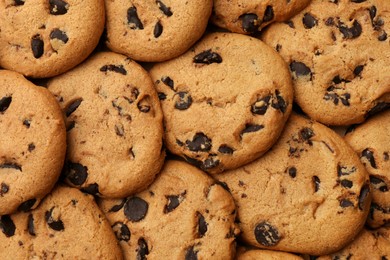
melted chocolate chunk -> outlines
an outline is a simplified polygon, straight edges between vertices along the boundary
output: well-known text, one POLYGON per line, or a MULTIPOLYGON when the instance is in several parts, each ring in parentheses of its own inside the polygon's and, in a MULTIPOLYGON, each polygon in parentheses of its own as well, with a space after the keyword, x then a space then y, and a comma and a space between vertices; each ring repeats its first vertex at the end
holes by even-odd
POLYGON ((349 201, 351 200, 346 199, 342 199, 341 201, 340 199, 340 207, 344 208, 348 207, 352 207, 354 206, 353 202, 349 201))
POLYGON ((26 0, 14 0, 15 6, 24 5, 25 1, 26 0))
POLYGON ((14 223, 9 215, 2 215, 0 218, 0 228, 7 238, 8 237, 12 237, 15 233, 16 228, 14 223))
POLYGON ((309 13, 305 13, 302 20, 303 24, 306 29, 310 29, 317 25, 318 24, 318 20, 309 13))
POLYGON ((68 181, 70 181, 73 185, 80 186, 85 182, 88 176, 88 168, 79 163, 74 163, 69 161, 66 166, 65 173, 65 175, 68 181))
POLYGON ((59 220, 55 220, 52 215, 54 208, 53 206, 50 210, 45 212, 45 219, 47 223, 50 228, 56 231, 60 231, 64 230, 64 225, 62 221, 63 220, 57 219, 59 220))
POLYGON ((374 115, 390 107, 390 102, 386 103, 388 102, 381 102, 379 103, 378 103, 372 108, 367 112, 365 116, 366 118, 374 115))
POLYGON ((338 164, 337 169, 337 173, 339 177, 349 175, 355 172, 356 172, 356 168, 354 167, 349 168, 345 166, 340 166, 342 165, 338 164))
POLYGON ((144 200, 142 198, 136 197, 131 197, 126 200, 124 207, 124 213, 127 218, 128 219, 133 222, 138 222, 145 218, 146 215, 148 211, 148 203, 144 200))
POLYGON ((199 237, 203 237, 207 231, 208 230, 208 226, 207 222, 206 222, 204 217, 201 213, 197 212, 198 222, 198 233, 199 237))
POLYGON ((360 75, 364 68, 364 65, 360 65, 356 66, 353 72, 355 76, 360 76, 360 75))
POLYGON ((287 105, 285 101, 278 90, 277 89, 275 93, 276 95, 276 100, 274 99, 271 105, 274 109, 278 109, 279 110, 283 113, 285 113, 287 106, 287 105))
POLYGON ((2 198, 4 194, 8 193, 9 189, 9 186, 6 184, 2 182, 0 186, 0 195, 2 198))
POLYGON ((60 0, 49 0, 49 4, 50 6, 49 11, 50 9, 50 14, 55 15, 62 15, 66 14, 69 8, 69 6, 67 2, 60 0))
POLYGON ((364 206, 366 202, 366 198, 368 197, 370 190, 370 185, 368 184, 366 184, 361 188, 358 200, 359 203, 358 204, 360 210, 363 210, 364 206))
POLYGON ((184 197, 186 193, 186 191, 185 191, 179 195, 170 195, 166 196, 167 200, 168 200, 167 203, 164 208, 164 213, 166 214, 173 211, 174 210, 179 206, 184 197))
POLYGON ((288 173, 291 178, 295 178, 296 176, 297 171, 295 167, 292 167, 288 169, 288 173))
POLYGON ((230 155, 234 153, 235 150, 227 145, 226 144, 222 144, 224 145, 221 145, 218 149, 219 152, 225 154, 230 154, 230 155))
POLYGON ((365 0, 351 0, 351 2, 356 3, 361 3, 367 1, 365 0))
POLYGON ((69 39, 68 39, 67 35, 64 31, 57 29, 55 29, 51 31, 50 35, 50 39, 57 39, 65 43, 67 43, 69 39))
POLYGON ((345 179, 344 180, 340 180, 342 181, 340 182, 343 187, 348 188, 352 188, 353 184, 353 182, 349 180, 345 179))
POLYGON ((220 161, 219 160, 214 158, 215 157, 211 157, 207 158, 202 164, 201 167, 204 171, 205 170, 211 169, 217 167, 220 163, 220 161))
POLYGON ((388 37, 386 32, 384 31, 382 31, 380 35, 379 35, 377 39, 380 41, 386 41, 388 37))
POLYGON ((377 11, 376 7, 374 6, 372 6, 369 10, 371 20, 373 21, 374 17, 375 18, 377 11))
POLYGON ((158 92, 158 96, 159 100, 164 100, 168 97, 167 96, 166 94, 162 92, 158 92))
POLYGON ((246 124, 244 129, 241 131, 240 135, 241 137, 245 134, 259 131, 265 127, 263 125, 251 124, 246 124))
POLYGON ((2 113, 6 111, 9 107, 12 101, 12 96, 6 96, 0 99, 0 113, 2 113))
POLYGON ((126 224, 125 224, 121 222, 117 222, 112 225, 112 228, 115 234, 118 241, 126 241, 126 242, 130 240, 131 234, 130 230, 129 229, 126 224))
POLYGON ((255 237, 258 243, 264 246, 273 246, 277 244, 280 240, 281 239, 277 229, 267 222, 260 222, 256 227, 254 231, 255 237))
POLYGON ((376 176, 372 175, 370 175, 370 181, 372 185, 375 189, 382 191, 380 192, 385 192, 389 191, 388 187, 385 181, 382 179, 376 176))
POLYGON ((317 193, 320 187, 320 184, 321 182, 318 176, 313 176, 312 179, 314 186, 315 193, 316 191, 317 193))
POLYGON ((367 148, 363 150, 361 154, 361 158, 366 158, 369 162, 372 168, 377 169, 377 167, 373 151, 372 151, 368 148, 367 148))
POLYGON ((127 12, 127 17, 128 23, 131 29, 135 30, 136 29, 144 30, 144 27, 138 16, 136 7, 133 6, 129 8, 127 12))
POLYGON ((306 127, 302 129, 301 129, 299 133, 299 135, 302 139, 302 140, 306 141, 313 137, 315 134, 313 130, 310 128, 306 127))
POLYGON ((35 232, 34 223, 34 219, 32 214, 29 214, 28 219, 27 225, 28 229, 28 233, 32 236, 36 236, 35 232))
POLYGON ((212 140, 209 138, 203 133, 199 132, 200 133, 196 133, 193 138, 192 141, 188 140, 185 141, 186 146, 190 151, 197 152, 201 151, 202 152, 209 152, 212 146, 212 140))
POLYGON ((44 44, 43 40, 42 40, 40 35, 35 35, 31 40, 31 47, 33 54, 34 58, 38 59, 39 58, 43 55, 44 51, 44 44))
POLYGON ((186 92, 178 92, 177 95, 177 99, 178 99, 175 103, 175 108, 179 110, 184 110, 188 109, 191 105, 193 100, 192 99, 191 95, 186 92))
POLYGON ((173 14, 170 7, 168 7, 161 1, 160 0, 156 0, 156 2, 159 7, 159 8, 164 14, 165 15, 168 17, 172 16, 173 14))
POLYGON ((271 97, 271 95, 269 95, 265 97, 258 98, 255 103, 251 105, 251 112, 254 114, 260 115, 264 115, 266 112, 268 108, 271 97))
POLYGON ((199 258, 197 257, 198 251, 195 251, 194 246, 192 246, 188 248, 187 249, 185 257, 185 260, 196 260, 199 258))
POLYGON ((257 32, 259 27, 261 23, 257 15, 252 13, 245 13, 247 14, 242 14, 239 18, 242 22, 242 27, 245 32, 249 33, 253 33, 257 32))
POLYGON ((362 32, 362 28, 360 24, 356 19, 353 23, 353 27, 349 28, 343 24, 339 26, 339 31, 343 34, 343 38, 346 39, 352 39, 356 38, 360 36, 362 32))
POLYGON ((272 20, 273 20, 274 16, 274 14, 273 7, 269 5, 268 5, 265 10, 263 18, 263 22, 268 22, 272 20))
POLYGON ((302 76, 311 75, 311 71, 309 67, 307 67, 304 63, 295 61, 294 61, 290 63, 290 70, 293 72, 295 72, 295 75, 298 77, 302 76))
POLYGON ((174 88, 174 81, 168 76, 164 76, 166 77, 162 77, 161 80, 164 84, 172 89, 174 88))
POLYGON ((122 209, 126 201, 124 198, 119 205, 115 205, 108 211, 111 212, 117 212, 122 209))
POLYGON ((35 150, 36 147, 35 147, 34 143, 30 143, 28 146, 28 151, 31 152, 34 150, 35 150))
POLYGON ((111 64, 109 65, 105 65, 100 68, 100 71, 103 72, 112 71, 123 75, 127 75, 127 72, 123 65, 115 65, 111 64))
POLYGON ((137 251, 137 255, 136 259, 139 260, 147 260, 147 257, 146 257, 149 253, 148 247, 147 243, 144 238, 140 238, 138 241, 138 247, 136 251, 137 251))
POLYGON ((68 118, 80 105, 83 100, 84 99, 80 98, 75 100, 74 100, 68 105, 67 106, 65 110, 65 113, 68 118))
POLYGON ((14 169, 22 172, 22 168, 21 165, 15 163, 11 163, 5 162, 7 163, 0 164, 0 169, 14 169))
POLYGON ((193 58, 193 62, 195 63, 206 64, 208 65, 214 63, 220 63, 222 62, 222 58, 218 53, 210 51, 212 50, 210 49, 207 50, 202 52, 198 54, 193 58))
POLYGON ((29 200, 28 200, 20 204, 20 206, 18 208, 19 211, 27 212, 28 211, 34 206, 37 200, 34 198, 29 200))
POLYGON ((163 27, 160 22, 159 20, 155 25, 154 30, 154 37, 157 38, 160 36, 161 36, 161 35, 163 31, 163 27))
POLYGON ((86 187, 81 189, 81 191, 89 194, 94 195, 94 196, 99 194, 99 185, 96 183, 92 183, 94 184, 90 184, 86 187))

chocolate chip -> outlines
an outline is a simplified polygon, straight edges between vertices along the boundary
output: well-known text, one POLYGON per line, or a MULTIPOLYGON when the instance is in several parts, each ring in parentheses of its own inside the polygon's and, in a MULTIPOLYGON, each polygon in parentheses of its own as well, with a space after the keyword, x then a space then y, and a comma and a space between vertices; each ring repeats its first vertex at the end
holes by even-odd
POLYGON ((340 180, 342 181, 340 182, 343 187, 348 188, 352 188, 353 184, 353 182, 349 180, 345 179, 344 180, 340 180))
POLYGON ((0 218, 0 228, 5 235, 7 237, 11 237, 15 234, 15 230, 16 228, 14 223, 9 215, 2 215, 0 218))
POLYGON ((12 96, 6 96, 0 99, 0 113, 2 113, 6 111, 9 107, 12 101, 12 96))
POLYGON ((242 14, 239 18, 242 22, 242 27, 245 32, 249 33, 253 33, 257 32, 259 27, 261 23, 259 20, 257 15, 252 13, 245 13, 247 14, 242 14))
POLYGON ((180 203, 179 196, 175 195, 168 195, 166 197, 168 201, 167 205, 165 205, 164 212, 166 214, 172 211, 178 207, 180 203))
POLYGON ((370 175, 370 181, 372 185, 375 189, 380 190, 382 192, 387 192, 389 190, 387 185, 385 181, 382 179, 376 176, 372 175, 370 175))
POLYGON ((128 23, 130 27, 130 29, 134 29, 132 30, 138 29, 142 30, 144 29, 143 25, 138 16, 136 7, 133 6, 129 8, 127 12, 127 17, 128 23))
POLYGON ((297 171, 295 167, 292 167, 288 169, 289 176, 292 178, 295 178, 296 176, 297 171))
POLYGON ((0 164, 0 169, 14 169, 22 172, 22 168, 19 164, 6 162, 7 163, 0 164))
POLYGON ((277 244, 280 240, 281 239, 277 229, 267 222, 261 222, 256 226, 254 231, 255 237, 258 243, 264 246, 273 246, 277 244))
POLYGON ((164 76, 166 77, 162 77, 161 80, 164 84, 168 86, 172 89, 174 88, 174 81, 168 76, 164 76))
POLYGON ((366 199, 368 196, 370 191, 370 187, 369 184, 364 184, 361 189, 360 192, 358 202, 359 200, 358 206, 359 204, 359 209, 362 210, 363 210, 366 200, 366 199))
POLYGON ((218 148, 218 150, 219 152, 225 154, 232 154, 234 153, 234 149, 225 144, 224 144, 222 145, 218 148))
POLYGON ((369 10, 371 20, 373 20, 375 18, 377 11, 376 7, 374 6, 372 6, 369 10))
POLYGON ((188 140, 187 139, 185 143, 187 148, 191 151, 198 152, 200 151, 205 152, 210 151, 210 150, 212 146, 212 140, 209 138, 203 133, 199 132, 200 133, 196 133, 193 138, 192 141, 188 140))
POLYGON ((361 154, 361 158, 363 157, 367 159, 369 162, 372 168, 377 169, 377 167, 373 151, 372 151, 368 148, 367 148, 363 150, 361 154))
POLYGON ((94 196, 99 194, 99 185, 96 183, 92 183, 94 184, 89 184, 88 186, 81 189, 81 191, 89 194, 94 195, 94 196))
POLYGON ((193 100, 192 99, 191 95, 186 92, 179 92, 174 96, 176 97, 175 108, 180 110, 184 110, 188 109, 191 105, 193 100))
POLYGON ((126 224, 125 224, 121 222, 117 222, 112 225, 112 230, 113 228, 114 234, 115 234, 118 241, 126 241, 126 242, 130 240, 131 234, 130 230, 129 229, 126 224))
POLYGON ((55 29, 51 31, 50 35, 50 39, 57 39, 65 43, 67 43, 69 39, 68 38, 65 32, 58 29, 55 29))
POLYGON ((115 131, 116 135, 120 136, 121 137, 125 136, 124 135, 124 129, 123 125, 115 125, 115 131))
POLYGON ((210 157, 208 158, 202 163, 201 168, 206 171, 213 168, 217 167, 220 164, 220 160, 214 158, 214 157, 210 157))
POLYGON ((123 65, 115 65, 111 64, 109 65, 105 65, 100 68, 100 71, 103 72, 112 71, 123 75, 127 75, 127 72, 123 65))
POLYGON ((144 238, 140 238, 138 241, 138 248, 136 249, 137 253, 136 259, 139 260, 147 260, 147 257, 146 257, 149 253, 148 246, 144 238))
POLYGON ((356 3, 361 3, 367 1, 365 0, 351 0, 351 2, 356 3))
POLYGON ((304 76, 312 74, 310 68, 305 65, 305 64, 301 62, 294 61, 292 62, 291 62, 289 66, 291 71, 294 72, 295 72, 296 77, 304 76))
POLYGON ((269 95, 265 97, 261 97, 257 99, 255 103, 251 105, 251 112, 254 114, 260 115, 264 115, 266 112, 268 108, 271 97, 270 95, 269 95))
POLYGON ((158 96, 159 100, 164 100, 168 97, 167 96, 166 94, 162 92, 158 92, 158 96))
POLYGON ((157 5, 158 5, 160 10, 168 17, 172 16, 173 14, 169 6, 168 8, 162 1, 158 0, 156 0, 157 5))
POLYGON ((352 207, 354 206, 353 202, 349 201, 351 200, 346 199, 342 199, 341 201, 340 199, 340 207, 344 208, 348 207, 352 207))
POLYGON ((40 35, 35 35, 31 40, 31 47, 33 54, 34 58, 38 59, 39 58, 43 55, 44 51, 44 44, 43 40, 42 40, 40 35))
POLYGON ((4 194, 8 193, 9 189, 9 186, 6 184, 2 182, 0 186, 0 195, 2 198, 4 194))
POLYGON ((67 106, 65 110, 65 113, 68 118, 80 105, 83 100, 84 99, 80 98, 75 100, 74 100, 68 105, 67 106))
POLYGON ((286 102, 285 101, 281 95, 280 97, 280 93, 277 89, 276 92, 276 101, 275 99, 273 100, 271 105, 274 109, 278 109, 279 110, 283 113, 285 113, 287 106, 286 102))
POLYGON ((389 161, 390 157, 388 152, 384 152, 383 155, 383 160, 385 161, 389 161))
POLYGON ((163 31, 163 27, 160 22, 159 20, 155 25, 154 30, 154 37, 157 38, 161 35, 163 31))
POLYGON ((133 150, 133 147, 131 147, 128 152, 129 156, 131 159, 135 159, 135 154, 133 150))
POLYGON ((367 112, 365 116, 366 118, 374 115, 390 107, 390 102, 380 102, 378 103, 367 112))
POLYGON ((299 131, 299 135, 302 139, 302 140, 306 141, 313 137, 315 134, 313 130, 310 128, 306 127, 304 128, 299 131))
POLYGON ((144 200, 138 197, 132 197, 127 199, 124 206, 124 213, 127 218, 128 219, 133 222, 138 222, 145 218, 146 215, 148 211, 148 203, 144 200))
POLYGON ((34 150, 35 150, 36 147, 35 147, 34 143, 30 143, 28 146, 28 151, 31 152, 34 150))
POLYGON ((19 211, 27 212, 28 211, 34 206, 37 200, 34 198, 29 200, 28 200, 20 204, 18 208, 19 211))
POLYGON ((338 164, 337 169, 337 173, 339 177, 349 175, 355 172, 356 172, 356 168, 355 167, 351 167, 349 170, 349 168, 345 166, 340 166, 342 165, 338 164))
POLYGON ((126 201, 125 199, 122 199, 121 203, 119 205, 115 205, 108 211, 111 212, 117 212, 122 209, 126 201))
POLYGON ((334 24, 334 18, 332 17, 328 17, 325 21, 325 25, 328 26, 333 26, 334 24))
POLYGON ((74 163, 69 161, 66 166, 65 173, 66 178, 74 185, 79 186, 83 184, 86 180, 88 176, 88 168, 79 163, 74 163))
POLYGON ((185 258, 185 260, 196 260, 199 258, 197 257, 198 251, 195 251, 194 246, 190 246, 192 247, 187 248, 185 258))
POLYGON ((26 119, 24 120, 23 121, 23 125, 24 125, 28 128, 30 128, 31 123, 30 120, 26 119))
POLYGON ((241 138, 244 134, 255 132, 256 132, 264 128, 264 126, 263 125, 251 124, 246 124, 244 129, 243 129, 240 134, 241 138))
POLYGON ((267 22, 271 21, 274 17, 274 13, 273 8, 272 6, 268 5, 265 10, 263 18, 263 22, 267 22))
POLYGON ((147 95, 141 99, 137 104, 137 108, 138 108, 140 112, 144 113, 148 113, 151 109, 150 103, 149 99, 150 99, 148 95, 147 95))
POLYGON ((50 228, 56 231, 60 231, 64 230, 64 225, 62 221, 63 220, 57 219, 59 220, 55 220, 52 215, 54 208, 53 206, 50 210, 45 212, 45 219, 47 223, 50 228))
POLYGON ((55 15, 61 15, 66 14, 69 8, 69 6, 67 2, 60 0, 49 0, 50 10, 50 14, 55 15))
POLYGON ((202 52, 198 54, 193 58, 193 62, 196 63, 205 64, 220 63, 222 62, 222 58, 218 53, 210 51, 212 50, 210 49, 207 50, 202 52))
POLYGON ((24 5, 25 1, 26 0, 14 0, 15 6, 24 5))
POLYGON ((34 223, 34 219, 32 214, 29 214, 28 216, 28 220, 27 224, 28 232, 31 236, 36 236, 35 232, 34 223))
POLYGON ((305 13, 302 20, 303 24, 306 29, 310 29, 317 25, 318 24, 318 20, 309 13, 305 13))
POLYGON ((315 193, 316 192, 319 190, 321 181, 320 180, 318 176, 313 176, 312 179, 314 186, 315 193))
POLYGON ((355 76, 360 76, 360 75, 364 68, 364 65, 360 65, 356 66, 353 72, 355 76))
POLYGON ((362 28, 360 24, 356 19, 353 23, 353 27, 349 28, 343 24, 339 26, 339 31, 343 34, 343 38, 346 39, 352 39, 356 38, 360 36, 362 32, 362 28))
POLYGON ((381 41, 386 41, 388 37, 387 38, 387 33, 384 31, 383 30, 379 36, 378 35, 378 40, 381 41))
POLYGON ((294 29, 295 27, 294 22, 290 20, 288 21, 283 22, 289 26, 289 27, 294 29))
POLYGON ((207 222, 206 222, 204 217, 201 213, 197 212, 198 222, 198 233, 199 237, 203 237, 206 233, 208 229, 208 226, 207 222))

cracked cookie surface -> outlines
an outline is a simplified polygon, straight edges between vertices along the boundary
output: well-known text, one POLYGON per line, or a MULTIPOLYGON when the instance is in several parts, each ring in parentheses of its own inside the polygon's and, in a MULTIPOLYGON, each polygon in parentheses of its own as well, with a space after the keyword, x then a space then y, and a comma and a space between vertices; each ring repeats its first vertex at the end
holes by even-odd
POLYGON ((334 125, 346 125, 363 122, 367 116, 375 113, 382 109, 390 106, 390 87, 389 83, 390 67, 390 60, 388 56, 390 52, 390 38, 386 36, 390 31, 390 2, 385 0, 352 1, 348 0, 331 1, 325 0, 314 0, 308 7, 286 23, 273 23, 260 38, 277 50, 289 65, 294 80, 294 98, 301 108, 312 118, 325 124, 334 125))
POLYGON ((194 48, 176 59, 154 65, 150 71, 160 98, 164 115, 166 143, 168 149, 173 153, 185 158, 189 162, 210 173, 218 173, 228 169, 236 168, 260 156, 271 147, 278 137, 291 111, 292 103, 292 88, 290 76, 287 66, 277 53, 260 41, 252 37, 239 34, 227 33, 213 33, 205 36, 194 48))
POLYGON ((355 153, 336 133, 324 126, 297 115, 292 114, 278 142, 261 158, 240 168, 214 176, 228 187, 234 197, 237 208, 237 216, 242 238, 245 242, 253 246, 267 249, 317 255, 326 254, 338 250, 350 242, 364 225, 370 207, 371 197, 368 174, 355 153))
POLYGON ((12 70, 17 71, 27 76, 41 78, 54 76, 64 72, 75 66, 85 59, 92 51, 98 43, 100 37, 103 31, 105 18, 104 5, 103 0, 38 0, 30 1, 4 0, 0 2, 0 26, 0 66, 12 70))
POLYGON ((144 191, 122 200, 114 200, 104 199, 100 200, 99 205, 108 219, 120 243, 126 259, 233 259, 235 251, 235 237, 239 232, 234 222, 236 213, 234 202, 230 194, 214 180, 198 169, 184 162, 176 161, 167 161, 155 182, 144 191))
POLYGON ((151 79, 144 69, 126 56, 109 52, 103 52, 92 56, 89 60, 70 71, 49 81, 48 88, 55 96, 61 107, 66 118, 68 142, 67 159, 64 168, 64 176, 67 183, 91 194, 105 197, 116 198, 124 197, 141 190, 151 183, 162 166, 165 155, 162 145, 163 132, 161 107, 151 79))
POLYGON ((61 111, 55 99, 47 89, 34 85, 18 73, 4 70, 0 70, 0 169, 0 215, 10 214, 17 210, 26 211, 37 206, 42 198, 52 189, 60 174, 66 152, 66 138, 65 127, 61 111))

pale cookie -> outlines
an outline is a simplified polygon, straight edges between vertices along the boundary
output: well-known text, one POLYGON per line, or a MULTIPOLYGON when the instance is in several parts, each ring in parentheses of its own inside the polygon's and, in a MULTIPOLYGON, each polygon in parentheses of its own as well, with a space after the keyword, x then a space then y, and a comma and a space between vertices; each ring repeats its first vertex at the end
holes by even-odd
POLYGON ((277 53, 260 41, 252 37, 239 34, 227 33, 213 33, 206 36, 192 49, 178 58, 162 63, 156 64, 150 71, 160 98, 164 115, 166 143, 167 148, 173 153, 185 158, 189 162, 210 173, 218 173, 228 169, 236 168, 257 158, 269 149, 279 136, 291 111, 292 103, 292 88, 290 75, 287 66, 277 53))
POLYGON ((313 0, 311 4, 299 14, 286 23, 274 23, 265 31, 261 38, 268 44, 276 49, 289 65, 294 80, 295 100, 306 114, 312 118, 325 124, 334 125, 347 125, 363 122, 367 116, 371 115, 386 107, 390 107, 390 61, 389 57, 390 49, 390 40, 387 35, 390 31, 390 0, 340 0, 336 1, 322 0, 313 0))
POLYGON ((238 230, 234 222, 236 213, 235 207, 232 197, 224 188, 198 169, 184 162, 176 161, 167 161, 162 171, 154 183, 146 190, 140 193, 122 200, 101 200, 100 205, 110 222, 124 253, 126 259, 184 259, 188 260, 205 259, 232 259, 235 252, 235 240, 238 230))
POLYGON ((370 213, 366 223, 373 228, 377 228, 383 225, 390 225, 390 193, 389 189, 390 185, 390 110, 387 111, 380 113, 363 124, 355 128, 345 136, 345 140, 348 142, 358 155, 365 166, 370 175, 370 179, 373 197, 370 213))
POLYGON ((0 4, 0 66, 7 69, 17 71, 27 76, 40 78, 47 77, 51 77, 62 73, 72 68, 84 60, 93 50, 98 43, 100 37, 103 31, 105 19, 104 4, 103 0, 2 0, 0 4))
POLYGON ((216 25, 234 32, 246 34, 255 34, 262 30, 266 26, 273 22, 282 22, 287 20, 299 12, 309 4, 312 0, 234 0, 214 0, 213 12, 210 20, 216 25))
POLYGON ((122 198, 146 188, 151 183, 162 166, 165 154, 162 148, 163 129, 162 122, 162 114, 157 94, 153 86, 152 80, 144 69, 126 56, 109 52, 102 52, 91 57, 84 63, 72 70, 53 79, 48 82, 48 88, 56 97, 66 117, 68 142, 67 159, 64 172, 67 183, 94 195, 113 198, 122 198))
POLYGON ((42 202, 36 209, 26 213, 17 213, 10 215, 4 215, 0 217, 0 259, 123 259, 122 253, 108 222, 90 195, 84 194, 78 190, 73 188, 59 186, 52 191, 42 202))
POLYGON ((355 153, 336 133, 324 126, 294 114, 290 118, 279 140, 267 154, 252 163, 235 170, 214 176, 220 181, 226 184, 233 196, 238 209, 237 213, 239 225, 242 231, 241 237, 244 242, 257 247, 275 250, 315 255, 326 254, 340 249, 352 240, 364 225, 369 209, 371 198, 368 174, 355 153))
POLYGON ((60 175, 66 151, 66 132, 61 110, 55 99, 47 89, 36 86, 27 80, 21 75, 15 72, 0 70, 0 215, 10 214, 17 210, 26 211, 37 206, 39 202, 52 188, 60 175))
POLYGON ((141 61, 154 62, 167 60, 176 57, 189 49, 202 35, 205 31, 212 8, 213 0, 184 1, 164 0, 135 0, 131 1, 123 0, 105 0, 107 12, 107 20, 106 24, 107 32, 107 46, 113 51, 124 54, 136 60, 141 61))

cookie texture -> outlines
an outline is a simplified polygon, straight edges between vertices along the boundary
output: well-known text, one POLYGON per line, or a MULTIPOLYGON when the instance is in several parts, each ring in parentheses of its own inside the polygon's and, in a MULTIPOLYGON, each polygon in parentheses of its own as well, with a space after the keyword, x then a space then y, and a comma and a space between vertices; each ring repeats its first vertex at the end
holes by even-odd
POLYGON ((157 93, 153 87, 153 83, 145 70, 133 61, 125 56, 109 52, 103 52, 95 55, 76 68, 49 81, 48 88, 56 97, 66 117, 68 142, 67 159, 64 172, 64 176, 67 183, 94 195, 113 198, 122 198, 141 190, 151 183, 162 166, 165 155, 162 145, 163 132, 162 123, 162 114, 157 93))
POLYGON ((58 186, 47 196, 37 208, 29 212, 22 212, 9 215, 4 215, 0 217, 0 255, 1 259, 9 259, 12 255, 12 259, 123 259, 122 253, 108 222, 90 195, 84 194, 78 190, 70 187, 58 186))
POLYGON ((307 254, 318 255, 330 253, 340 249, 352 240, 364 225, 369 209, 371 197, 368 174, 355 153, 335 132, 320 124, 297 115, 292 114, 280 138, 270 151, 259 159, 238 169, 214 176, 220 181, 225 184, 232 194, 238 209, 237 214, 242 240, 251 245, 262 248, 307 254))
POLYGON ((387 55, 390 51, 389 39, 387 35, 390 31, 390 2, 385 0, 369 0, 365 1, 351 0, 330 1, 326 0, 313 0, 308 7, 286 23, 273 23, 262 35, 261 39, 277 50, 289 65, 294 80, 295 100, 306 114, 315 120, 331 125, 347 125, 363 122, 367 116, 374 114, 390 105, 390 86, 389 82, 390 66, 390 60, 387 55))
POLYGON ((232 197, 224 188, 198 169, 184 162, 176 161, 167 161, 162 171, 156 180, 147 190, 122 200, 114 200, 102 199, 99 204, 111 224, 116 236, 119 241, 126 259, 233 259, 235 248, 235 240, 238 230, 234 222, 236 212, 232 197))
POLYGON ((269 250, 255 249, 250 249, 246 250, 245 248, 238 248, 235 260, 257 260, 261 259, 270 260, 301 260, 305 259, 301 257, 290 253, 278 251, 269 250))
POLYGON ((369 216, 366 223, 372 228, 377 228, 384 225, 390 225, 390 193, 389 189, 390 185, 390 110, 387 110, 370 119, 350 132, 345 136, 345 140, 348 142, 358 155, 365 166, 370 175, 370 179, 373 197, 369 216))
POLYGON ((105 19, 104 3, 103 0, 37 0, 33 1, 17 0, 5 0, 0 2, 0 47, 0 66, 7 69, 17 71, 27 76, 41 78, 54 76, 64 72, 75 66, 84 60, 90 54, 97 44, 103 31, 105 19))
POLYGON ((254 0, 214 0, 213 12, 210 20, 216 25, 220 27, 225 28, 233 32, 245 34, 255 34, 259 32, 268 25, 273 22, 281 22, 286 21, 306 7, 312 0, 254 0))
POLYGON ((183 55, 175 59, 155 65, 150 71, 160 98, 164 115, 166 146, 171 152, 184 158, 191 163, 210 173, 218 173, 228 169, 236 168, 255 159, 260 156, 271 147, 278 137, 291 111, 292 101, 292 90, 291 79, 286 65, 277 53, 260 41, 252 37, 239 34, 227 33, 212 33, 207 35, 193 48, 183 55))
POLYGON ((187 51, 202 35, 205 31, 212 8, 213 0, 184 1, 162 0, 136 0, 132 1, 120 0, 105 0, 107 12, 107 20, 106 24, 107 32, 107 46, 113 51, 124 54, 136 60, 141 61, 153 62, 167 60, 175 57, 187 51))
POLYGON ((11 214, 17 210, 26 211, 37 206, 42 198, 52 189, 60 174, 66 152, 66 132, 61 110, 55 99, 48 90, 34 85, 18 73, 4 70, 0 70, 0 194, 0 215, 11 214))
POLYGON ((347 246, 341 250, 332 254, 325 256, 321 256, 315 259, 322 260, 345 259, 352 259, 350 260, 359 259, 379 259, 384 260, 390 258, 390 228, 379 228, 381 229, 373 230, 363 229, 359 235, 347 246))

